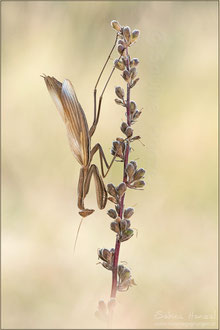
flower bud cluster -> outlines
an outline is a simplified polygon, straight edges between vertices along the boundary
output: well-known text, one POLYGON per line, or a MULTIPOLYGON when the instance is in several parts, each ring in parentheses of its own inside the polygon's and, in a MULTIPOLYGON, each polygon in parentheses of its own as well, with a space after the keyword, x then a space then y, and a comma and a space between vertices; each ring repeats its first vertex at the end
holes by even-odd
MULTIPOLYGON (((132 208, 128 208, 124 210, 124 216, 122 219, 119 215, 120 208, 119 207, 119 201, 118 199, 118 204, 115 205, 115 210, 113 209, 109 209, 107 213, 110 217, 114 219, 115 220, 111 222, 110 226, 111 230, 115 232, 117 235, 120 242, 123 242, 129 240, 134 234, 134 230, 130 228, 131 224, 130 219, 134 213, 134 209, 132 208)), ((116 191, 116 189, 113 184, 109 184, 108 187, 108 193, 109 191, 109 185, 111 188, 114 187, 116 191)))

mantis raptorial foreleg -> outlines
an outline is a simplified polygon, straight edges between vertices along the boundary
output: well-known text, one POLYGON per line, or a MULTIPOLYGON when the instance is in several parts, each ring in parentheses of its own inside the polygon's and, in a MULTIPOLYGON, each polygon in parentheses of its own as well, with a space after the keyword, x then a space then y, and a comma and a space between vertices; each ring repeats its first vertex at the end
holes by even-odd
POLYGON ((100 177, 99 171, 96 165, 92 164, 89 168, 81 168, 80 173, 78 184, 78 206, 81 211, 78 213, 83 217, 85 217, 89 215, 95 211, 92 209, 85 209, 84 204, 84 200, 86 196, 88 193, 90 185, 92 175, 94 176, 96 191, 96 195, 98 207, 101 209, 105 208, 105 207, 107 200, 107 192, 103 181, 101 175, 100 177))
POLYGON ((85 169, 82 167, 80 170, 78 185, 78 207, 80 210, 84 210, 85 209, 84 204, 84 190, 85 174, 85 169))
POLYGON ((107 192, 103 181, 99 173, 99 171, 96 165, 92 163, 91 167, 90 167, 85 180, 84 191, 85 197, 89 191, 90 183, 92 175, 94 176, 96 191, 97 203, 99 208, 101 209, 105 208, 105 207, 107 200, 107 192))

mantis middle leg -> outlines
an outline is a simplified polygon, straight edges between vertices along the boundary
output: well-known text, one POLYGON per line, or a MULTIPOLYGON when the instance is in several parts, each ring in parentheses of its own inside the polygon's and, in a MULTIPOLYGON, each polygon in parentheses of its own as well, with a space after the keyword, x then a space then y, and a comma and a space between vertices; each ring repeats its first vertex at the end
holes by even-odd
POLYGON ((113 157, 110 164, 109 165, 104 154, 104 152, 100 144, 98 142, 92 149, 90 153, 90 161, 91 161, 94 155, 97 151, 99 151, 100 161, 102 177, 105 178, 107 175, 117 156, 117 154, 113 157), (107 171, 104 175, 104 171, 103 160, 107 168, 107 171))

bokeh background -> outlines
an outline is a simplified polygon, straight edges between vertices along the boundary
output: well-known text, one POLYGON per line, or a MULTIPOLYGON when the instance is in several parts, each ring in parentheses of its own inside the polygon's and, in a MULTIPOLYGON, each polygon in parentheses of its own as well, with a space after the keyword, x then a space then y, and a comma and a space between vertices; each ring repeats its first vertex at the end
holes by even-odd
MULTIPOLYGON (((216 328, 217 310, 217 2, 157 1, 140 2, 136 1, 74 2, 2 1, 2 252, 2 328, 42 329, 101 328, 106 326, 94 317, 99 299, 108 301, 111 285, 111 273, 97 263, 97 249, 114 247, 115 236, 109 229, 110 220, 105 211, 97 210, 93 181, 86 203, 88 207, 95 207, 97 211, 83 222, 75 256, 73 256, 73 245, 80 218, 76 207, 79 166, 69 149, 64 125, 47 91, 41 73, 53 75, 61 81, 67 77, 72 81, 90 125, 93 118, 93 89, 100 70, 112 46, 115 36, 110 24, 112 19, 118 20, 121 24, 140 29, 141 35, 137 43, 130 50, 131 55, 139 58, 139 83, 132 91, 132 97, 143 110, 142 116, 134 127, 136 134, 141 135, 144 146, 139 142, 134 143, 130 159, 136 159, 139 166, 147 170, 145 191, 129 191, 126 195, 126 205, 135 207, 132 225, 138 230, 138 235, 122 245, 120 259, 128 263, 137 285, 124 293, 118 293, 114 324, 114 328, 178 328, 216 328)), ((114 103, 114 86, 124 83, 117 70, 106 91, 100 121, 92 143, 101 142, 109 161, 112 140, 121 135, 119 127, 124 117, 123 110, 114 103)), ((118 162, 104 182, 120 183, 122 176, 122 167, 118 162)), ((99 93, 113 65, 110 60, 100 85, 99 93)), ((112 60, 118 56, 115 50, 112 60)), ((99 164, 97 155, 94 161, 99 164)))

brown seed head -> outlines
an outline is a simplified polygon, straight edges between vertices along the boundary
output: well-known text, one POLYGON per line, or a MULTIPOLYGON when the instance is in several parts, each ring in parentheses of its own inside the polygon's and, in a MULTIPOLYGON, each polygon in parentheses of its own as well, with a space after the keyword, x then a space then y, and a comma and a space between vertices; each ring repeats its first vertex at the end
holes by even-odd
POLYGON ((108 309, 110 312, 113 311, 114 308, 116 304, 116 299, 114 298, 110 298, 110 299, 108 303, 108 309))
POLYGON ((123 220, 120 221, 120 228, 121 232, 124 232, 127 228, 127 221, 123 219, 123 220))
POLYGON ((106 305, 104 301, 102 300, 101 299, 98 303, 98 309, 103 312, 106 312, 106 305))
POLYGON ((127 228, 130 228, 131 223, 129 219, 128 221, 126 218, 127 226, 127 228))
POLYGON ((133 129, 131 127, 127 127, 125 131, 125 133, 127 137, 128 138, 132 137, 133 133, 133 129))
POLYGON ((131 36, 131 31, 130 27, 127 26, 123 28, 123 34, 125 39, 129 44, 131 36))
POLYGON ((140 79, 141 78, 136 78, 132 83, 130 86, 130 88, 133 88, 140 79))
POLYGON ((137 73, 136 67, 132 67, 130 70, 130 76, 132 80, 136 77, 137 73))
POLYGON ((139 118, 142 112, 137 110, 137 112, 136 110, 133 116, 134 121, 135 120, 139 118))
POLYGON ((126 168, 126 172, 128 176, 130 182, 133 178, 133 176, 135 172, 135 169, 132 163, 129 163, 126 168))
POLYGON ((123 100, 124 96, 124 92, 123 88, 120 87, 120 86, 116 86, 118 87, 115 87, 115 92, 118 97, 123 100))
POLYGON ((110 22, 112 23, 111 24, 112 28, 119 32, 120 32, 121 28, 121 27, 118 21, 114 20, 110 22))
POLYGON ((130 109, 132 115, 135 111, 137 107, 136 103, 133 101, 131 101, 130 104, 130 109))
POLYGON ((129 219, 134 213, 134 208, 129 208, 125 209, 124 213, 124 217, 127 219, 129 219))
POLYGON ((130 62, 130 66, 132 67, 136 67, 139 63, 139 62, 138 58, 133 58, 130 62))
POLYGON ((135 181, 132 185, 133 188, 143 188, 145 186, 145 182, 142 180, 137 180, 139 181, 135 181))
POLYGON ((132 43, 136 41, 140 34, 140 31, 138 30, 133 30, 132 32, 131 41, 132 43))
POLYGON ((145 170, 142 168, 141 168, 135 172, 134 177, 133 179, 135 180, 133 181, 138 180, 144 177, 145 173, 145 170))
POLYGON ((111 230, 117 233, 118 235, 120 232, 119 225, 120 224, 116 222, 112 222, 110 225, 111 230))
POLYGON ((127 123, 123 122, 122 123, 120 128, 123 133, 125 133, 126 128, 128 127, 127 123))
POLYGON ((120 184, 119 185, 116 189, 119 196, 121 198, 125 192, 127 188, 126 184, 123 182, 120 184))
POLYGON ((128 240, 134 235, 134 231, 130 228, 127 229, 127 230, 123 232, 122 236, 120 237, 120 241, 123 242, 128 240))
POLYGON ((115 219, 117 216, 117 214, 115 210, 113 209, 109 209, 107 213, 111 218, 115 219))
POLYGON ((130 82, 130 74, 128 70, 126 70, 128 69, 124 70, 122 75, 123 79, 127 82, 130 82))
POLYGON ((115 99, 115 103, 119 105, 124 105, 123 101, 119 100, 120 99, 115 99))
POLYGON ((114 62, 115 67, 120 70, 123 71, 125 69, 125 65, 124 65, 123 61, 116 59, 114 62))
POLYGON ((130 163, 134 166, 135 170, 137 169, 137 165, 136 161, 130 161, 130 163))
POLYGON ((117 197, 117 194, 116 187, 111 183, 107 185, 107 190, 110 195, 114 197, 117 197))
POLYGON ((123 41, 125 40, 119 40, 118 42, 118 46, 119 44, 122 45, 124 48, 128 45, 123 41))
POLYGON ((124 48, 120 43, 117 48, 118 52, 120 55, 124 55, 125 48, 124 48))

